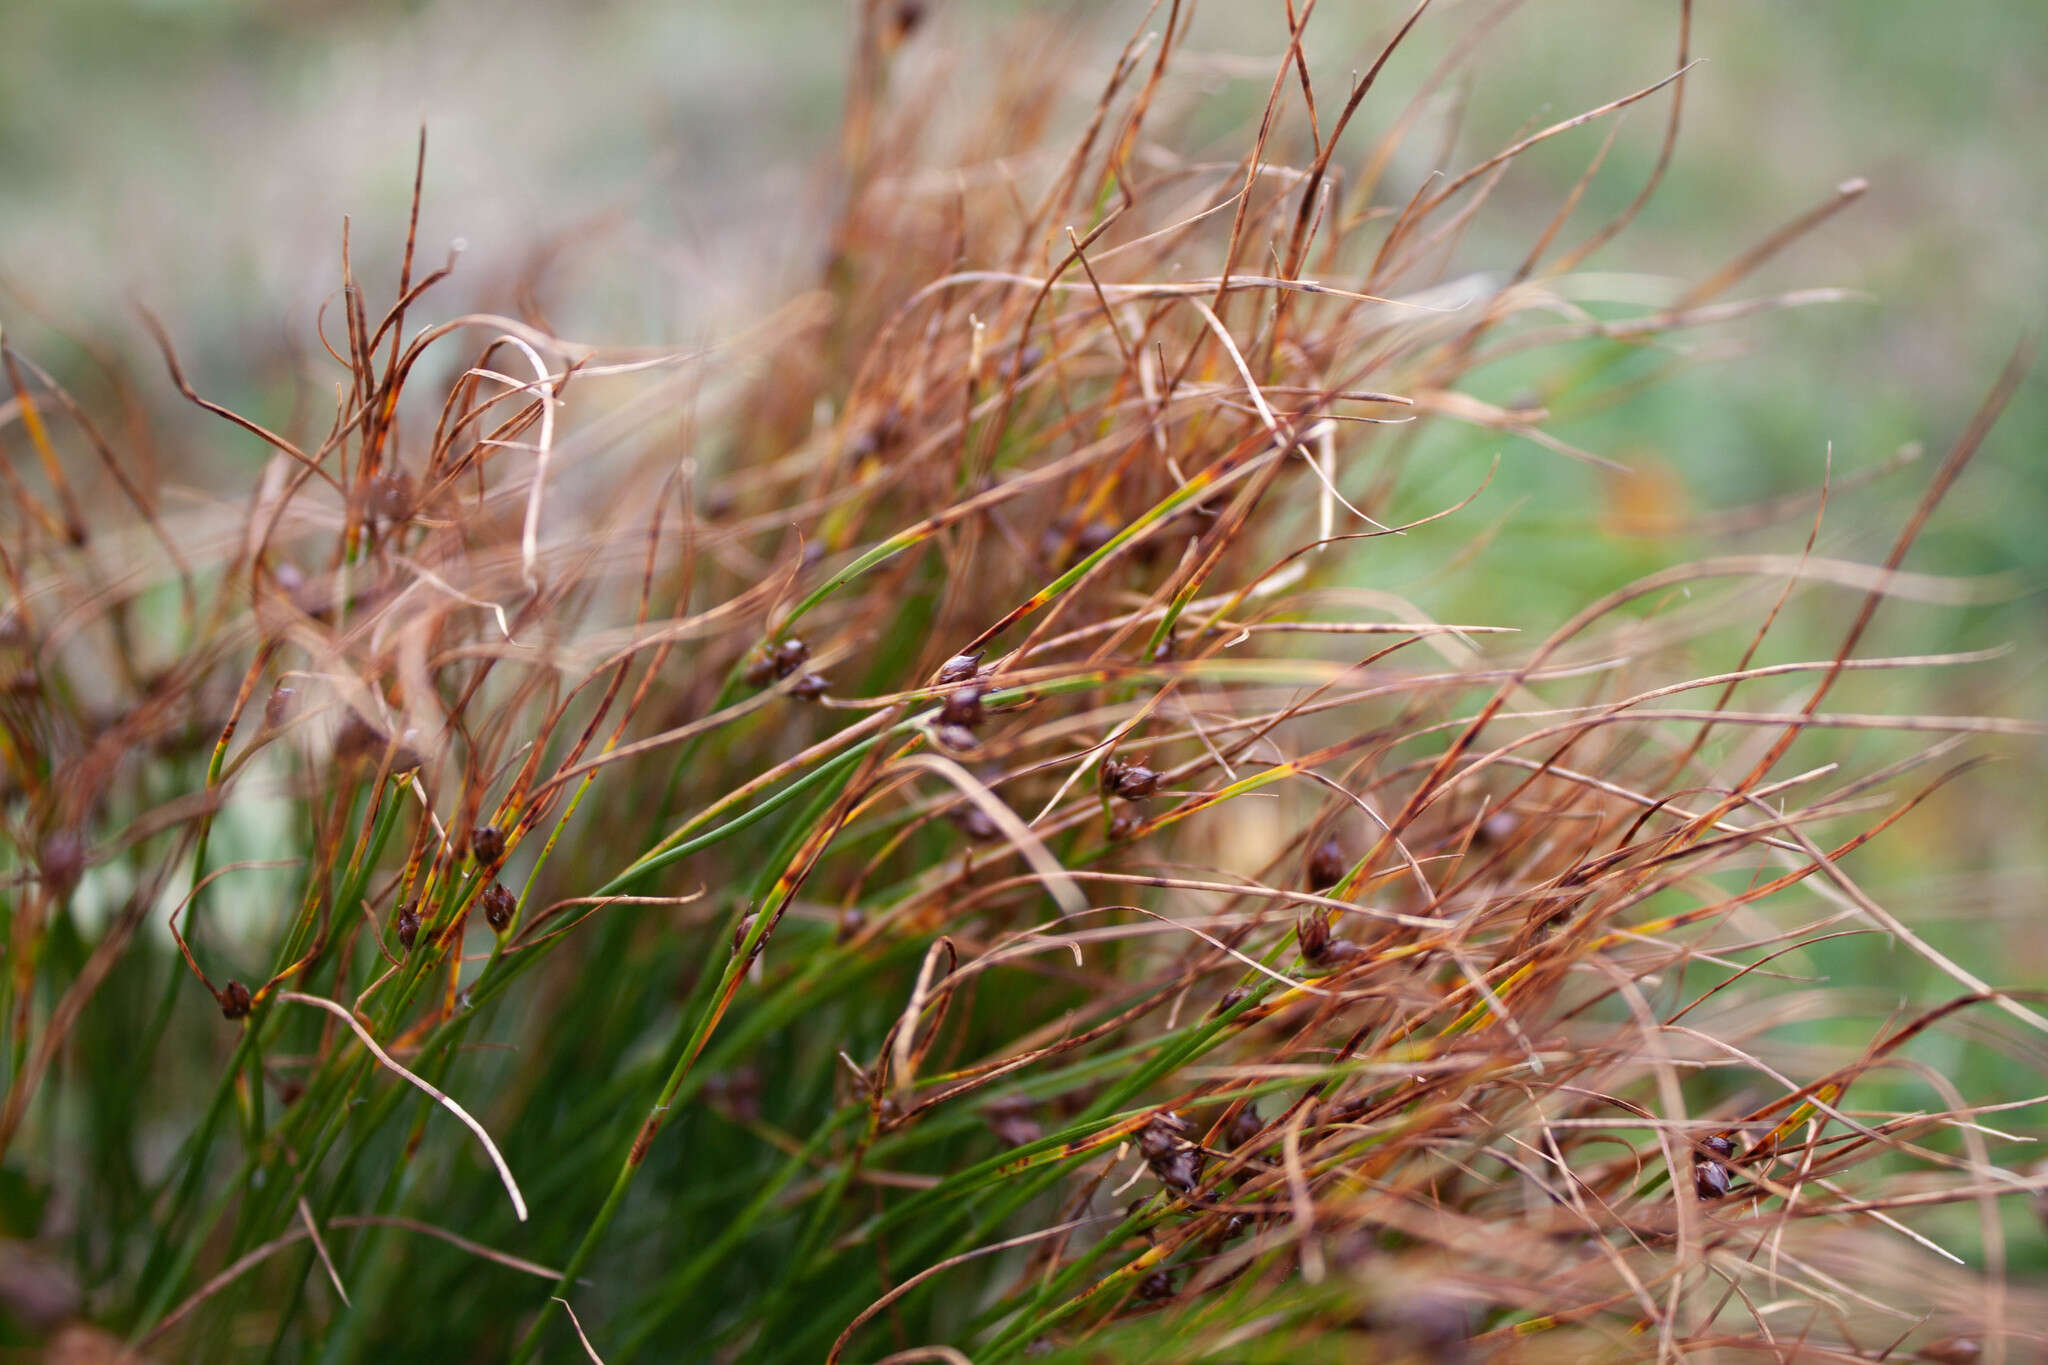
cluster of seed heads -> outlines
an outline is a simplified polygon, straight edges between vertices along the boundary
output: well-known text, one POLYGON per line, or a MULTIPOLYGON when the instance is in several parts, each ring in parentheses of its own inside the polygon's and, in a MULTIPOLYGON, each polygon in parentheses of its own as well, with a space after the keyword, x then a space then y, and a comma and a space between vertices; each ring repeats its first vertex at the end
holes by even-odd
POLYGON ((1696 1154, 1694 1166, 1694 1187, 1698 1198, 1708 1201, 1717 1200, 1727 1195, 1731 1185, 1731 1177, 1728 1167, 1722 1163, 1733 1154, 1733 1142, 1725 1135, 1713 1135, 1702 1140, 1699 1146, 1712 1155, 1696 1154))
MULTIPOLYGON (((748 685, 759 688, 789 677, 809 660, 809 648, 803 641, 792 636, 764 644, 749 660, 741 676, 748 685)), ((821 677, 818 681, 818 690, 822 693, 824 681, 821 677)))
POLYGON ((1353 960, 1363 953, 1363 948, 1351 940, 1333 937, 1329 920, 1321 910, 1305 913, 1297 921, 1296 930, 1299 949, 1304 961, 1317 966, 1334 966, 1353 960))
POLYGON ((1187 1137, 1189 1125, 1176 1114, 1163 1110, 1149 1120, 1140 1135, 1140 1149, 1153 1173, 1164 1186, 1184 1195, 1193 1194, 1198 1188, 1205 1156, 1202 1148, 1187 1137))

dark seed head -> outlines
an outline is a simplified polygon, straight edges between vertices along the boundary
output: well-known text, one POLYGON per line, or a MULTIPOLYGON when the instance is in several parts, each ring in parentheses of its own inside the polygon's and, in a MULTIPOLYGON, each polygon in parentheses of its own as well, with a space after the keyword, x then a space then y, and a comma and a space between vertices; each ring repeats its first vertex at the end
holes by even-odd
POLYGON ((1974 1365, 1982 1359, 1982 1346, 1978 1339, 1965 1335, 1957 1335, 1930 1342, 1916 1352, 1916 1358, 1938 1365, 1974 1365))
POLYGON ((1153 1171, 1163 1185, 1182 1194, 1192 1194, 1199 1185, 1204 1156, 1200 1147, 1188 1144, 1153 1163, 1153 1171))
POLYGON ((978 806, 967 804, 951 808, 946 815, 969 839, 985 842, 996 839, 1001 832, 991 817, 978 806))
POLYGON ((974 751, 980 742, 971 730, 957 724, 941 723, 933 727, 933 736, 944 749, 965 753, 974 751))
POLYGON ((794 637, 787 637, 773 645, 772 660, 773 673, 776 678, 786 678, 803 666, 810 657, 809 648, 803 641, 794 637))
POLYGON ((276 685, 266 702, 264 713, 264 725, 270 729, 276 729, 288 719, 296 700, 296 690, 292 687, 281 683, 276 685))
POLYGON ((239 981, 229 980, 219 994, 218 1001, 223 1017, 229 1020, 240 1020, 249 1014, 253 1004, 251 992, 239 981))
POLYGON ((1125 811, 1117 813, 1111 820, 1108 833, 1112 840, 1122 840, 1133 837, 1142 822, 1134 812, 1125 811))
POLYGON ((1701 1146, 1715 1157, 1725 1159, 1733 1155, 1733 1143, 1728 1136, 1717 1134, 1702 1140, 1701 1146))
POLYGON ((750 687, 759 688, 767 686, 776 679, 775 662, 771 651, 765 649, 749 657, 742 671, 743 681, 750 687))
POLYGON ((1341 964, 1355 960, 1363 956, 1365 951, 1362 946, 1350 940, 1341 938, 1332 938, 1324 950, 1322 961, 1331 965, 1341 964))
POLYGON ((1309 889, 1320 891, 1337 885, 1350 869, 1351 862, 1339 840, 1332 838, 1324 841, 1313 850, 1306 865, 1309 889))
POLYGON ((970 729, 980 723, 984 717, 982 688, 970 685, 959 688, 947 695, 942 704, 940 712, 941 723, 970 729))
POLYGON ((1332 938, 1329 922, 1321 911, 1311 911, 1298 918, 1296 928, 1298 948, 1303 959, 1312 964, 1319 964, 1324 961, 1332 938))
POLYGON ((858 909, 847 909, 840 918, 835 934, 835 942, 842 945, 857 937, 867 925, 867 915, 858 909))
POLYGON ((1701 1161, 1696 1164, 1694 1174, 1695 1191, 1700 1199, 1711 1201, 1724 1197, 1730 1190, 1730 1176, 1726 1167, 1715 1161, 1701 1161))
POLYGON ((395 929, 398 940, 403 947, 409 950, 414 946, 421 925, 421 921, 414 902, 408 901, 400 907, 395 918, 395 929))
POLYGON ((1186 1143, 1187 1122, 1171 1111, 1160 1111, 1149 1120, 1140 1134, 1140 1149, 1148 1160, 1157 1160, 1186 1143))
POLYGON ((755 914, 747 914, 742 917, 736 926, 732 938, 732 952, 739 953, 747 937, 751 933, 757 918, 755 914))
POLYGON ((1159 773, 1147 767, 1111 758, 1104 762, 1101 778, 1103 789, 1111 796, 1134 802, 1147 798, 1157 791, 1161 778, 1159 773))
POLYGON ((1144 1277, 1139 1286, 1138 1293, 1141 1298, 1150 1301, 1159 1301, 1174 1297, 1174 1287, 1171 1273, 1165 1270, 1156 1270, 1144 1277))
POLYGON ((1227 1135, 1232 1147, 1242 1146, 1256 1139, 1264 1126, 1255 1106, 1248 1105, 1232 1119, 1227 1135))
POLYGON ((86 862, 86 851, 83 842, 75 832, 64 830, 49 835, 37 853, 38 868, 42 881, 52 894, 60 897, 70 893, 82 877, 86 862))
POLYGON ((789 687, 789 695, 796 699, 808 701, 815 700, 823 696, 829 688, 829 681, 822 675, 815 673, 804 673, 789 687))
POLYGON ((334 756, 340 762, 350 762, 381 753, 388 743, 385 735, 351 709, 342 719, 334 739, 334 756))
POLYGON ((955 655, 942 664, 934 678, 937 685, 946 685, 966 681, 976 674, 984 651, 977 651, 955 655))
POLYGON ((507 843, 503 834, 495 825, 484 825, 474 828, 471 832, 469 841, 471 853, 479 864, 486 867, 495 867, 504 858, 507 843))
POLYGON ((517 905, 517 899, 514 893, 500 883, 495 882, 482 894, 482 905, 486 921, 495 932, 501 933, 511 924, 517 905))
POLYGON ((1248 997, 1249 993, 1248 989, 1244 987, 1234 987, 1224 993, 1217 1003, 1213 1012, 1218 1015, 1226 1013, 1235 1007, 1248 997))

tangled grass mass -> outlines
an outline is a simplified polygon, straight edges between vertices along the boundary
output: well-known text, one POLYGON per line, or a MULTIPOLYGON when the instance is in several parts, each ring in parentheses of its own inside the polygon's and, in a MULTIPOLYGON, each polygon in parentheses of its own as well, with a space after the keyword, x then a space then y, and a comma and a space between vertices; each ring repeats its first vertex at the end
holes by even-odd
POLYGON ((5 346, 5 1093, 6 1229, 73 1282, 39 1313, 7 1298, 18 1340, 110 1360, 1111 1361, 2044 1360, 2048 1286, 2007 1266, 2045 1184, 2001 1124, 2040 1087, 2044 994, 1981 979, 1858 883, 1857 853, 2026 724, 2013 718, 1836 710, 1843 678, 1980 661, 1875 649, 1887 614, 1958 609, 1979 589, 1905 564, 2028 366, 2026 347, 1898 510, 1889 555, 1861 564, 1816 549, 1830 490, 1740 512, 1773 547, 1666 564, 1548 630, 1510 619, 1436 620, 1382 576, 1395 542, 1446 578, 1517 572, 1488 557, 1499 465, 1611 464, 1547 432, 1552 403, 1622 402, 1711 331, 1837 300, 1840 291, 1752 292, 1757 268, 1859 195, 1853 182, 1675 290, 1589 269, 1658 188, 1682 132, 1691 7, 1673 6, 1673 60, 1475 161, 1409 175, 1419 112, 1477 50, 1483 15, 1398 15, 1344 90, 1310 81, 1310 3, 1291 3, 1263 111, 1218 149, 1200 126, 1188 4, 1165 0, 1078 104, 1073 66, 1018 62, 960 119, 902 68, 922 7, 863 5, 817 278, 744 332, 686 352, 606 348, 558 337, 534 293, 496 313, 436 314, 446 266, 408 235, 395 293, 342 271, 322 321, 333 412, 280 427, 217 405, 167 320, 149 322, 177 392, 219 416, 241 483, 172 497, 131 413, 88 411, 34 355, 5 346), (1460 248, 1527 152, 1579 148, 1587 172, 1515 259, 1474 266, 1460 248), (1903 1004, 1889 1012, 1801 967, 1814 945, 1855 933, 1897 944, 1903 1004), (1580 201, 1629 111, 1664 137, 1654 172, 1621 211, 1589 224, 1580 201), (1947 1030, 2010 1059, 2010 1091, 1967 1095, 1911 1045, 1947 1030), (1380 73, 1431 22, 1469 27, 1411 104, 1377 98, 1380 73), (1835 604, 1829 648, 1787 656, 1772 629, 1793 599, 1835 604), (1478 397, 1503 372, 1528 381, 1510 403, 1478 397))

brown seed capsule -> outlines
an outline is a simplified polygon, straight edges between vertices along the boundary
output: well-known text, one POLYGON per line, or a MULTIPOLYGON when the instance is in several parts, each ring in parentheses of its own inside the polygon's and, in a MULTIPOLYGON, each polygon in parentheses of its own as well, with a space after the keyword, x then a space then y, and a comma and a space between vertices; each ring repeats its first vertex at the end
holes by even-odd
POLYGON ((960 725, 942 723, 933 727, 933 736, 942 747, 957 752, 972 752, 978 748, 979 740, 972 731, 960 725))
POLYGON ((956 689, 945 697, 939 715, 941 723, 970 729, 981 723, 984 717, 982 688, 970 685, 956 689))
POLYGON ((498 865, 505 855, 506 845, 504 834, 494 825, 482 825, 471 830, 469 844, 472 855, 480 865, 489 868, 498 865))
POLYGON ((229 980, 219 993, 218 1001, 223 1017, 229 1020, 240 1020, 248 1015, 253 1005, 252 995, 246 986, 235 980, 229 980))
POLYGON ((754 914, 747 914, 740 919, 733 933, 732 940, 732 951, 737 954, 741 949, 747 937, 752 931, 758 917, 754 914))
POLYGON ((1324 962, 1332 937, 1329 921, 1321 911, 1311 911, 1297 918, 1296 932, 1298 948, 1303 959, 1312 964, 1324 962))
POLYGON ((292 687, 281 683, 276 685, 266 702, 264 712, 264 726, 269 729, 276 729, 287 720, 296 701, 296 690, 292 687))
POLYGON ((1340 842, 1333 837, 1324 841, 1312 851, 1307 863, 1308 888, 1319 891, 1336 886, 1350 870, 1351 862, 1340 842))
POLYGON ((1150 656, 1151 661, 1157 663, 1170 662, 1179 656, 1179 640, 1176 634, 1170 632, 1152 650, 1150 656))
POLYGON ((344 715, 334 738, 333 749, 335 760, 346 763, 381 753, 388 743, 387 736, 371 725, 359 714, 352 710, 344 715))
POLYGON ((75 832, 65 830, 56 832, 45 839, 37 852, 38 871, 43 883, 54 896, 66 896, 81 880, 86 864, 86 851, 83 842, 75 832))
POLYGON ((1133 802, 1147 798, 1157 791, 1161 778, 1158 772, 1142 765, 1127 763, 1111 757, 1104 762, 1101 776, 1102 788, 1111 796, 1133 802))
POLYGON ((849 909, 842 914, 835 931, 835 943, 842 945, 849 942, 856 937, 865 929, 867 922, 867 915, 859 909, 849 909))
POLYGON ((789 695, 794 698, 807 701, 815 700, 823 696, 829 688, 829 681, 822 675, 815 673, 804 673, 789 688, 789 695))
POLYGON ((1916 1352, 1916 1358, 1937 1365, 1974 1365, 1982 1359, 1982 1345, 1978 1339, 1965 1335, 1957 1335, 1929 1342, 1916 1352))
POLYGON ((772 664, 774 676, 778 679, 787 677, 794 673, 808 661, 810 654, 808 646, 801 640, 794 637, 787 637, 774 644, 772 651, 772 664))
POLYGON ((1519 818, 1508 810, 1498 810, 1487 816, 1480 826, 1478 832, 1480 841, 1488 844, 1497 845, 1505 843, 1515 834, 1520 824, 1519 818))
POLYGON ((1695 1164, 1694 1181, 1696 1195, 1703 1200, 1716 1200, 1725 1196, 1730 1190, 1730 1175, 1726 1167, 1715 1161, 1700 1161, 1695 1164))
POLYGON ((974 676, 978 670, 983 651, 977 651, 955 655, 942 664, 935 677, 936 685, 947 685, 964 681, 974 676))
POLYGON ((749 657, 742 671, 742 679, 750 687, 759 688, 767 686, 775 680, 775 662, 771 652, 765 649, 749 657))
POLYGON ((400 944, 409 951, 415 944, 421 923, 415 902, 408 901, 400 907, 395 917, 395 931, 400 944))
POLYGON ((965 804, 947 810, 947 818, 953 823, 970 839, 982 842, 990 841, 999 837, 1000 831, 992 818, 977 805, 965 804))
POLYGON ((1212 1013, 1218 1015, 1227 1013, 1247 998, 1250 992, 1244 987, 1234 987, 1224 993, 1217 1003, 1212 1013))
POLYGON ((1255 1140, 1263 1129, 1264 1124, 1255 1106, 1248 1105, 1233 1118, 1226 1136, 1233 1147, 1242 1146, 1255 1140))
POLYGON ((1717 1134, 1703 1139, 1701 1144, 1713 1157, 1725 1160, 1733 1155, 1733 1142, 1728 1136, 1717 1134))
POLYGON ((1140 1298, 1150 1301, 1158 1301, 1172 1298, 1175 1292, 1171 1273, 1165 1270, 1156 1270, 1145 1276, 1138 1288, 1140 1298))
POLYGON ((1342 938, 1333 938, 1324 950, 1322 961, 1328 964, 1335 965, 1352 961, 1362 956, 1365 950, 1355 942, 1342 938))
POLYGON ((1173 1111, 1160 1111, 1152 1116, 1140 1133, 1140 1149, 1148 1160, 1157 1160, 1185 1144, 1189 1124, 1173 1111))
POLYGON ((1129 811, 1124 811, 1115 815, 1110 822, 1108 833, 1111 840, 1123 840, 1132 837, 1138 830, 1142 822, 1139 816, 1129 811))
POLYGON ((494 882, 482 895, 482 907, 487 923, 496 932, 502 933, 511 924, 517 905, 517 896, 500 883, 494 882))
POLYGON ((1191 1144, 1167 1155, 1153 1165, 1154 1173, 1163 1185, 1184 1195, 1194 1194, 1199 1184, 1204 1160, 1202 1149, 1191 1144))

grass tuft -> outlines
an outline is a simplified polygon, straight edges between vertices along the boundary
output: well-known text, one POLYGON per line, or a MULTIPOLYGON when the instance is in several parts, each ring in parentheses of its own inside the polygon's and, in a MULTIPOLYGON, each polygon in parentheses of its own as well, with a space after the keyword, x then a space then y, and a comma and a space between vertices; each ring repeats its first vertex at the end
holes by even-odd
POLYGON ((425 140, 396 291, 376 304, 348 258, 323 325, 336 403, 307 435, 228 410, 149 317, 171 383, 249 457, 216 497, 180 497, 31 357, 4 343, 6 932, 0 1215, 71 1266, 72 1298, 38 1320, 5 1296, 23 1340, 91 1329, 157 1359, 1174 1360, 1942 1359, 1965 1337, 1990 1361, 2048 1350, 2048 1293, 2006 1265, 2032 1190, 2000 1117, 2032 1091, 1968 1096, 1916 1049, 1948 1030, 2038 1073, 2048 1005, 1978 976, 1858 884, 1856 855, 2023 722, 1830 707, 1844 678, 1978 665, 1986 656, 1873 653, 1889 602, 1967 604, 1985 589, 1903 566, 2032 360, 2022 347, 1871 566, 1817 554, 1823 496, 1753 509, 1773 549, 1656 565, 1561 623, 1432 619, 1387 564, 1481 585, 1531 571, 1490 555, 1500 468, 1621 467, 1550 433, 1555 413, 1621 401, 1704 330, 1842 295, 1744 292, 1766 259, 1857 197, 1852 183, 1683 287, 1584 272, 1666 175, 1693 63, 1681 17, 1674 64, 1441 176, 1411 177, 1405 139, 1484 21, 1415 9, 1338 97, 1311 82, 1303 4, 1262 109, 1221 153, 1200 141, 1185 5, 1172 0, 1077 103, 1070 67, 1017 63, 964 122, 906 59, 930 39, 920 5, 862 5, 828 254, 810 288, 742 334, 687 354, 616 350, 557 337, 535 303, 427 322, 447 271, 415 259, 425 140), (1505 269, 1470 270, 1460 249, 1524 154, 1555 143, 1588 156, 1587 175, 1505 269), (1590 226, 1580 203, 1627 108, 1663 103, 1665 137, 1648 184, 1590 226), (1819 974, 1831 943, 1883 934, 1916 963, 1907 1004, 1819 974), (1453 56, 1404 112, 1375 83, 1430 24, 1450 26, 1453 56), (1814 653, 1778 648, 1792 599, 1825 601, 1831 633, 1814 653))

